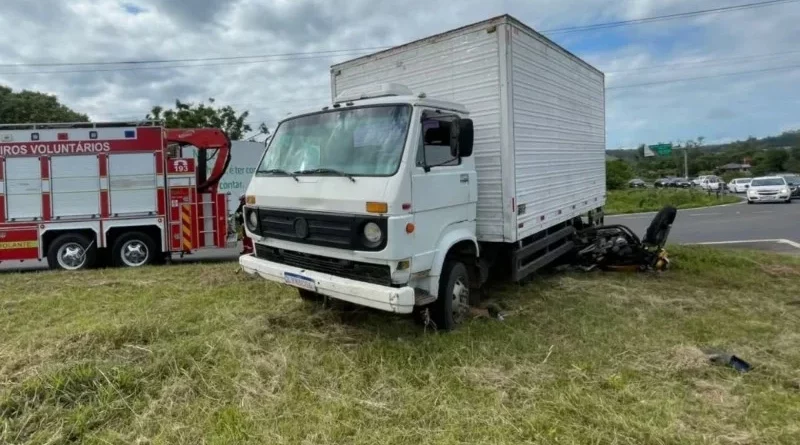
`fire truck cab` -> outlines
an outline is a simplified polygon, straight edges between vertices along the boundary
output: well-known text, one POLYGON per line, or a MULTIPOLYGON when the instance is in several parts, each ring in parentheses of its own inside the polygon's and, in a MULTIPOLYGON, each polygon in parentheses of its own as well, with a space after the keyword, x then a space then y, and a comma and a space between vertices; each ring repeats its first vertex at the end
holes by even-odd
POLYGON ((160 121, 130 123, 64 123, 0 125, 0 261, 47 260, 50 268, 76 270, 105 265, 124 267, 138 267, 162 261, 176 254, 183 255, 206 249, 216 249, 236 246, 235 235, 228 225, 227 197, 218 191, 218 183, 230 163, 230 139, 220 129, 166 129, 160 121), (198 157, 192 156, 191 146, 198 150, 198 157))

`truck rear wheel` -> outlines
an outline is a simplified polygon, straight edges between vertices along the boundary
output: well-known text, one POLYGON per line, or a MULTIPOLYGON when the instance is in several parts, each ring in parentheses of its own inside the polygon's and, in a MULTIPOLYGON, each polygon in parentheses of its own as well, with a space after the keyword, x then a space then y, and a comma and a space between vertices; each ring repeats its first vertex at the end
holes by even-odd
POLYGON ((96 260, 96 245, 84 236, 79 234, 66 234, 60 236, 53 241, 49 247, 47 257, 49 267, 65 270, 77 270, 86 269, 92 267, 96 260))
POLYGON ((447 261, 443 268, 443 272, 440 279, 439 291, 437 300, 432 305, 432 316, 433 320, 436 324, 437 329, 448 331, 453 330, 458 324, 462 323, 468 314, 469 310, 470 289, 469 284, 469 276, 467 269, 463 263, 456 261, 447 261))
POLYGON ((154 242, 150 236, 140 232, 130 232, 122 235, 116 240, 112 249, 112 262, 115 267, 141 267, 152 263, 156 255, 154 242))

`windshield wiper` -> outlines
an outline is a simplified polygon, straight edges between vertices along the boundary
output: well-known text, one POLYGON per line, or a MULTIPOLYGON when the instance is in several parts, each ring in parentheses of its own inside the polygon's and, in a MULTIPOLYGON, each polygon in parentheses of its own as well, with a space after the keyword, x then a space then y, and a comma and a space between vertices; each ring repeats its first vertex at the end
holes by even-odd
POLYGON ((351 182, 355 183, 356 182, 355 178, 351 175, 347 173, 343 172, 339 170, 328 168, 319 168, 315 169, 295 171, 294 174, 300 175, 319 174, 332 174, 348 178, 351 182))
POLYGON ((260 170, 255 173, 262 174, 279 174, 292 177, 295 181, 299 182, 299 179, 297 178, 295 173, 291 173, 285 170, 279 169, 271 169, 267 170, 260 170))

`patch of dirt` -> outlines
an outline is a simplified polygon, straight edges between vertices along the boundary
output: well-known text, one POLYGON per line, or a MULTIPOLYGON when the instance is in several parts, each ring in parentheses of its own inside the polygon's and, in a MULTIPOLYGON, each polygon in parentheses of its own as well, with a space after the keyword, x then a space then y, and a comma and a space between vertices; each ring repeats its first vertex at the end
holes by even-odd
POLYGON ((731 407, 739 404, 739 397, 732 394, 729 388, 719 383, 703 380, 697 380, 693 382, 694 392, 695 396, 700 400, 706 403, 717 406, 726 407, 731 407))
POLYGON ((773 277, 796 277, 800 276, 800 270, 797 266, 781 265, 759 265, 762 272, 773 277))
POLYGON ((671 350, 668 355, 669 360, 667 365, 670 369, 682 371, 685 370, 696 370, 708 367, 709 365, 709 360, 707 356, 703 351, 696 347, 690 346, 679 346, 671 350))

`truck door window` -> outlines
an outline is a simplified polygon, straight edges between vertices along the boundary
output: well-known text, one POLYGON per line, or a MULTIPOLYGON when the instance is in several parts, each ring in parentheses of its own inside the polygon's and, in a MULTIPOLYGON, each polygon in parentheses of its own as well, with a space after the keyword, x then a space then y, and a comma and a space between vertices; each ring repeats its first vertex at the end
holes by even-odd
POLYGON ((455 158, 451 155, 450 148, 450 122, 443 120, 429 119, 422 122, 422 130, 420 138, 420 147, 417 152, 416 165, 420 167, 430 166, 455 166, 460 165, 460 158, 455 158))

